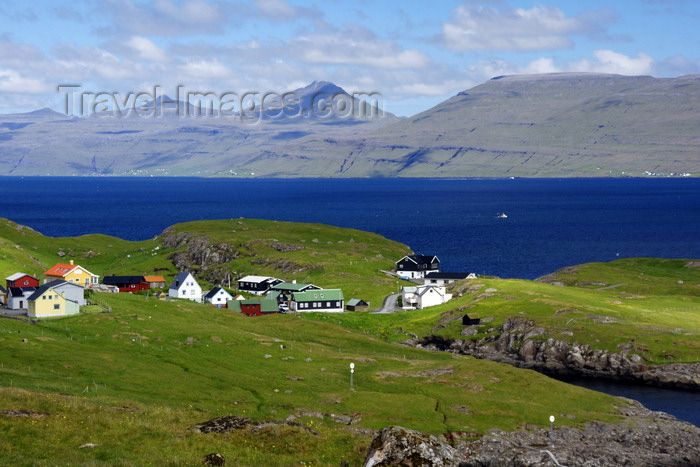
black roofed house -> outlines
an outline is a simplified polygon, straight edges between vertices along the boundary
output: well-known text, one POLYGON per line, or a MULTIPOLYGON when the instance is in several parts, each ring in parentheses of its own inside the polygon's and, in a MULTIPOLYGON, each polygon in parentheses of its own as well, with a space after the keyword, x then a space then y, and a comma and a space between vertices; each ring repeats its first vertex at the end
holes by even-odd
POLYGON ((476 275, 473 273, 462 273, 440 272, 430 272, 424 276, 423 281, 423 285, 430 285, 445 286, 453 283, 457 281, 468 279, 475 279, 476 275))
POLYGON ((196 302, 201 303, 202 299, 202 291, 201 287, 191 273, 184 271, 179 273, 169 287, 168 295, 172 298, 185 298, 196 302))
POLYGON ((102 281, 104 285, 109 285, 117 287, 120 292, 132 292, 150 289, 150 284, 145 280, 144 276, 118 276, 112 275, 110 276, 105 276, 102 281))
POLYGON ((36 288, 34 287, 26 287, 22 288, 16 287, 9 287, 7 294, 7 307, 12 310, 20 310, 28 308, 28 298, 35 292, 36 288))
POLYGON ((212 288, 207 294, 204 295, 204 300, 209 303, 219 308, 226 308, 229 306, 227 304, 229 300, 233 300, 233 296, 220 286, 212 288))
POLYGON ((440 261, 437 256, 421 255, 408 255, 396 262, 396 271, 400 278, 409 279, 423 278, 427 273, 439 271, 439 265, 440 261))
POLYGON ((248 275, 238 280, 238 290, 240 291, 258 295, 263 295, 268 292, 271 287, 284 281, 273 277, 265 276, 248 275))

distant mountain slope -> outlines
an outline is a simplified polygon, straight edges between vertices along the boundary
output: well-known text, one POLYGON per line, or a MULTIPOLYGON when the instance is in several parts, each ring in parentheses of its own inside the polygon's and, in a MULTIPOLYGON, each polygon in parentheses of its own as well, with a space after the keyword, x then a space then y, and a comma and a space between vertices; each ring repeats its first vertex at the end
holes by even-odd
POLYGON ((120 118, 109 117, 75 118, 47 118, 43 114, 32 120, 30 114, 0 115, 0 175, 87 175, 91 174, 292 177, 509 177, 624 176, 700 174, 700 75, 668 79, 584 73, 568 73, 496 77, 410 118, 400 119, 388 113, 379 118, 335 111, 326 116, 313 112, 314 97, 325 94, 353 110, 359 100, 330 82, 315 82, 294 92, 299 98, 290 118, 254 118, 185 116, 120 118))

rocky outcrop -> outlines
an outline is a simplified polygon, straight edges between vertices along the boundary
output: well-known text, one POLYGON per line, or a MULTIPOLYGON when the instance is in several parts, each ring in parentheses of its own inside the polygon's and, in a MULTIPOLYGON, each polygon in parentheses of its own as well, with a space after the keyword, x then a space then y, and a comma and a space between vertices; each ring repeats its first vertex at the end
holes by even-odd
MULTIPOLYGON (((479 358, 506 363, 522 368, 532 369, 555 376, 575 376, 604 378, 633 381, 663 387, 669 387, 700 390, 700 363, 647 366, 641 356, 631 352, 631 346, 621 346, 620 352, 609 352, 586 345, 568 342, 550 337, 544 328, 536 326, 533 321, 523 317, 511 317, 506 320, 502 326, 491 328, 486 336, 480 339, 462 339, 448 340, 437 337, 431 337, 406 341, 410 345, 430 349, 470 355, 479 358)), ((462 334, 467 337, 476 333, 476 327, 467 325, 462 334)))
POLYGON ((436 437, 398 426, 391 426, 380 430, 371 443, 363 465, 367 467, 400 466, 454 466, 459 465, 459 455, 453 447, 437 439, 436 437))
POLYGON ((177 250, 169 257, 177 269, 182 271, 186 270, 192 272, 196 277, 201 278, 213 283, 224 283, 233 273, 223 265, 237 258, 241 253, 226 243, 216 243, 206 236, 197 236, 190 233, 182 232, 177 233, 169 228, 162 233, 162 247, 177 250))
POLYGON ((533 429, 511 433, 499 430, 491 430, 487 435, 477 439, 449 443, 445 437, 438 438, 400 427, 388 427, 378 432, 370 446, 364 463, 364 467, 385 466, 421 466, 426 465, 472 467, 500 466, 519 467, 581 466, 600 467, 615 465, 638 466, 681 466, 700 465, 700 428, 663 413, 650 411, 634 401, 629 401, 631 405, 621 409, 625 417, 625 423, 616 424, 588 423, 581 429, 564 426, 552 429, 533 429))

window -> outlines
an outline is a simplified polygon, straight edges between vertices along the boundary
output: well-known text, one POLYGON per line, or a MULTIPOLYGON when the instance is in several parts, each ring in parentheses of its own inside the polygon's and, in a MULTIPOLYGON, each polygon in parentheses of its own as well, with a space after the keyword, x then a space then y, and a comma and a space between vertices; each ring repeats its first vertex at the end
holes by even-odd
POLYGON ((54 310, 60 310, 60 304, 55 304, 54 306, 54 310))
POLYGON ((42 298, 44 300, 46 300, 46 295, 43 295, 42 298))

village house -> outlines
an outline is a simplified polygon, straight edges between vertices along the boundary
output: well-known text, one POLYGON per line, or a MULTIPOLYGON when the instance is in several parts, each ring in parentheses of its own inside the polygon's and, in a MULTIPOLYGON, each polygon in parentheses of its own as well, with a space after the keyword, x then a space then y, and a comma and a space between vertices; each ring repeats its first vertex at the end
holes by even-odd
POLYGON ((233 300, 233 296, 231 294, 221 287, 217 286, 210 290, 204 297, 205 301, 217 307, 222 308, 228 308, 228 300, 233 300))
POLYGON ((405 309, 421 309, 445 303, 452 298, 452 294, 447 294, 444 286, 422 285, 418 286, 404 287, 402 290, 402 307, 405 309))
POLYGON ((417 255, 407 255, 396 262, 396 269, 398 276, 404 279, 412 279, 423 278, 427 273, 434 272, 439 272, 439 265, 440 261, 437 256, 417 255))
POLYGON ((293 299, 293 294, 303 292, 310 290, 320 290, 321 288, 312 284, 289 282, 282 282, 273 286, 272 286, 266 297, 276 299, 279 305, 279 310, 282 312, 286 312, 290 310, 291 302, 293 299))
POLYGON ((77 302, 68 299, 48 284, 44 284, 38 288, 28 299, 28 316, 33 318, 52 317, 72 315, 79 313, 79 306, 77 302))
POLYGON ((344 312, 344 297, 341 289, 313 289, 300 292, 293 292, 289 307, 290 311, 307 312, 344 312))
POLYGON ((475 279, 478 277, 473 273, 461 273, 439 272, 431 272, 426 274, 423 280, 423 285, 430 285, 445 286, 461 280, 470 279, 475 279))
POLYGON ((238 280, 238 291, 244 292, 256 295, 263 295, 267 293, 272 286, 284 282, 281 280, 273 277, 265 276, 248 275, 238 280))
POLYGON ((1 285, 0 286, 0 305, 6 305, 7 301, 7 289, 1 285))
POLYGON ((171 284, 169 290, 169 297, 174 298, 185 298, 196 302, 201 303, 202 299, 202 291, 201 287, 192 275, 191 273, 184 271, 179 273, 171 284))
POLYGON ((99 276, 94 274, 93 274, 83 267, 75 264, 72 259, 69 264, 58 263, 44 273, 47 279, 61 279, 70 282, 77 283, 85 287, 89 287, 99 283, 99 276))
POLYGON ((150 290, 150 284, 146 281, 144 276, 118 276, 113 275, 109 276, 105 276, 102 281, 102 284, 114 286, 118 288, 120 292, 133 292, 146 290, 150 290))
POLYGON ((360 299, 353 298, 347 301, 346 306, 347 311, 368 311, 369 309, 370 303, 364 300, 360 299))
POLYGON ((20 287, 10 287, 7 292, 7 307, 11 310, 20 310, 27 309, 28 305, 28 298, 35 292, 36 288, 32 287, 18 288, 20 287))
POLYGON ((80 306, 86 305, 85 292, 84 294, 85 288, 78 284, 61 280, 53 280, 42 285, 47 286, 52 288, 68 300, 76 302, 80 306))
POLYGON ((18 272, 6 278, 6 288, 15 287, 21 288, 32 287, 39 287, 39 279, 36 278, 28 274, 22 272, 18 272))
POLYGON ((148 283, 151 289, 158 288, 166 288, 166 281, 164 277, 159 275, 145 275, 144 278, 146 283, 148 283))
POLYGON ((235 312, 239 312, 251 317, 267 315, 279 312, 277 301, 275 299, 265 298, 259 298, 255 299, 233 300, 228 301, 228 308, 235 312))

